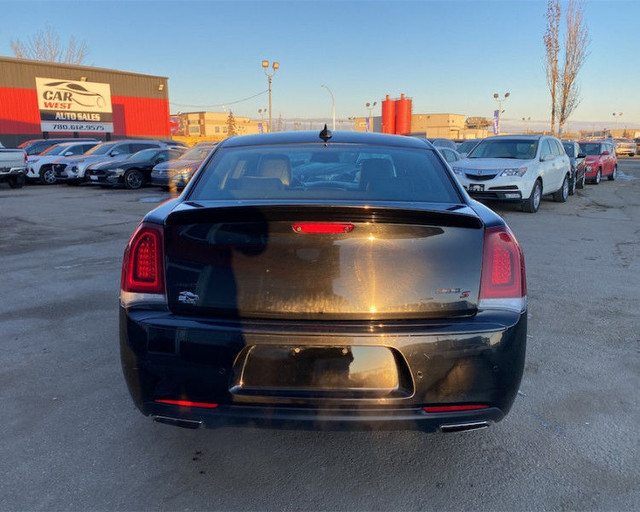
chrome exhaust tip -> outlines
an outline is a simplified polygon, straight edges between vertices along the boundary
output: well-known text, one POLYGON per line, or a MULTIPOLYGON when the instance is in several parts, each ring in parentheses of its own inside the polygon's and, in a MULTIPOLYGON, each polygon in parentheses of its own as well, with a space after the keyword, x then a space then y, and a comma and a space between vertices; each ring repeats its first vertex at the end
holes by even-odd
POLYGON ((441 432, 446 433, 464 432, 483 429, 489 426, 489 421, 479 421, 477 422, 472 422, 460 423, 441 425, 440 428, 441 432))
POLYGON ((156 422, 166 424, 183 428, 193 429, 197 429, 203 427, 203 422, 202 421, 174 418, 163 416, 153 416, 152 419, 156 422))

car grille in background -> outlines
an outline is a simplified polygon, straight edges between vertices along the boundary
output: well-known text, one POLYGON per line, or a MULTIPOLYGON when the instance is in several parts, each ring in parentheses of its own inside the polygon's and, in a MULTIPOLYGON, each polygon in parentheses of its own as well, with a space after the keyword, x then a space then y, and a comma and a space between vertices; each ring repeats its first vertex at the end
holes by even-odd
POLYGON ((496 174, 480 175, 481 176, 470 174, 466 174, 466 177, 471 180, 478 181, 485 181, 490 180, 496 177, 497 173, 496 174))

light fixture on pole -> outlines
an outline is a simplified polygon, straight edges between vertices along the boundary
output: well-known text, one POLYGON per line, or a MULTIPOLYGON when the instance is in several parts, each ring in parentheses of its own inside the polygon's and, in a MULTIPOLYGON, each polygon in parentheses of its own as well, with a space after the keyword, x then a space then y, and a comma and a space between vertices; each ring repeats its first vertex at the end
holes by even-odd
MULTIPOLYGON (((619 118, 624 114, 621 112, 617 113, 615 112, 611 115, 613 115, 616 123, 616 133, 618 130, 618 124, 619 118)), ((617 137, 617 134, 616 135, 617 137)))
POLYGON ((369 102, 365 103, 365 107, 369 110, 369 114, 367 127, 367 131, 373 131, 373 123, 372 112, 373 108, 378 104, 375 101, 371 103, 369 102))
POLYGON ((268 99, 269 103, 268 112, 269 118, 268 131, 272 133, 272 103, 271 88, 272 78, 275 74, 279 66, 279 62, 273 62, 272 65, 273 73, 269 74, 268 72, 269 64, 269 60, 262 60, 262 64, 263 70, 268 79, 268 99))
POLYGON ((335 103, 334 96, 331 90, 328 86, 323 84, 321 87, 326 88, 329 93, 331 97, 332 103, 332 130, 335 131, 335 116, 336 118, 335 109, 335 103))
POLYGON ((509 91, 508 93, 507 91, 501 99, 498 93, 494 93, 493 96, 495 100, 496 100, 498 104, 497 117, 497 129, 496 131, 498 135, 500 132, 500 125, 501 115, 504 111, 502 108, 502 104, 510 95, 509 91))

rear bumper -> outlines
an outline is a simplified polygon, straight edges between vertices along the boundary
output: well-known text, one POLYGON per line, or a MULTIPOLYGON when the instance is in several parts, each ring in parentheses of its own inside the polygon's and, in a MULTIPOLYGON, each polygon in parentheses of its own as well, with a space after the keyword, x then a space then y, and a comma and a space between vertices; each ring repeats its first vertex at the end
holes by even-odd
POLYGON ((429 431, 444 431, 450 426, 470 425, 477 428, 499 421, 508 413, 517 394, 524 366, 526 339, 526 313, 481 313, 474 318, 457 321, 394 325, 330 325, 274 322, 266 323, 218 321, 209 319, 178 316, 159 311, 128 311, 120 307, 120 341, 122 368, 133 401, 142 413, 162 422, 195 427, 249 426, 273 428, 330 429, 402 429, 429 431), (397 354, 402 392, 392 393, 385 397, 340 396, 311 392, 265 389, 243 394, 239 363, 243 349, 256 345, 316 346, 341 347, 386 346, 397 354), (424 406, 482 404, 487 408, 466 411, 424 412, 424 406), (167 399, 218 404, 215 408, 173 405, 156 402, 167 399))
POLYGON ((21 175, 26 175, 26 168, 14 168, 0 167, 0 181, 5 181, 13 177, 21 175))

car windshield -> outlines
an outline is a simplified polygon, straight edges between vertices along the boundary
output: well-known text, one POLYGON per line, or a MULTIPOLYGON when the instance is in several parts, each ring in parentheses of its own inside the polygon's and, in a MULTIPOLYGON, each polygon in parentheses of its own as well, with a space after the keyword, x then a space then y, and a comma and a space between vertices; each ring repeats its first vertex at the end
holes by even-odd
POLYGON ((159 149, 148 149, 137 152, 131 155, 127 160, 132 161, 146 161, 150 160, 158 153, 159 149))
POLYGON ((106 143, 104 144, 100 144, 96 146, 95 146, 85 153, 85 155, 103 155, 109 152, 116 144, 117 143, 106 143))
POLYGON ((198 161, 204 160, 214 147, 215 146, 204 146, 200 147, 194 147, 187 151, 178 158, 180 160, 200 160, 198 161))
POLYGON ((574 150, 574 146, 573 144, 569 144, 563 143, 563 146, 567 155, 570 157, 575 157, 574 150))
POLYGON ((461 199, 450 176, 434 151, 421 149, 342 144, 334 144, 327 146, 320 144, 287 145, 221 148, 203 170, 188 199, 193 200, 243 199, 294 200, 314 199, 331 201, 336 200, 460 203, 461 199))
POLYGON ((516 159, 529 160, 534 159, 536 155, 538 142, 537 140, 517 139, 510 139, 508 140, 485 140, 481 142, 469 153, 468 158, 495 158, 516 159))
POLYGON ((595 143, 581 143, 580 145, 580 149, 582 153, 593 156, 594 155, 600 155, 602 151, 601 150, 601 144, 595 143))
POLYGON ((457 151, 460 153, 467 153, 471 151, 480 141, 476 140, 468 140, 463 142, 458 146, 457 151))
POLYGON ((50 155, 58 155, 63 153, 69 146, 61 145, 54 145, 45 150, 41 153, 41 156, 50 155))

